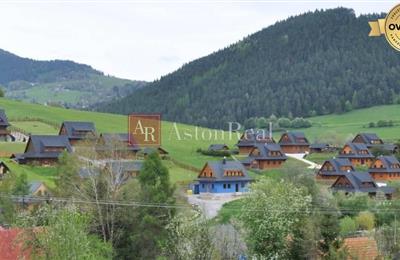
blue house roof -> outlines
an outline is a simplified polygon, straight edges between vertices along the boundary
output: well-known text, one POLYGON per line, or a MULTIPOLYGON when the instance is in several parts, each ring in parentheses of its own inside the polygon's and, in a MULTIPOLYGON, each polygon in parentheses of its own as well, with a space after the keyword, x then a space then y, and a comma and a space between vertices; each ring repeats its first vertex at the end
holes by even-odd
POLYGON ((293 131, 285 133, 281 136, 281 137, 278 143, 281 145, 309 145, 309 141, 308 140, 305 136, 303 132, 293 131), (288 138, 288 140, 287 141, 283 140, 283 138, 286 134, 288 138))
POLYGON ((278 144, 257 144, 256 147, 260 153, 260 155, 252 157, 255 159, 260 160, 285 160, 288 158, 287 157, 283 152, 280 145, 278 144), (280 154, 281 155, 272 155, 273 152, 280 154))
POLYGON ((270 137, 270 133, 268 130, 264 129, 248 129, 246 130, 245 130, 236 146, 241 147, 251 147, 258 143, 267 143, 265 142, 271 143, 275 143, 274 139, 270 137))
POLYGON ((253 180, 249 176, 247 171, 243 165, 243 164, 237 161, 228 161, 224 159, 220 161, 213 161, 207 162, 202 171, 204 170, 204 169, 207 165, 211 168, 213 175, 213 177, 202 177, 201 178, 200 173, 198 179, 200 181, 211 181, 215 182, 224 181, 249 181, 253 180), (239 171, 243 173, 243 176, 226 176, 224 173, 227 171, 239 171))
POLYGON ((349 168, 350 168, 350 171, 355 171, 355 170, 352 164, 349 159, 345 158, 335 158, 328 160, 323 163, 320 170, 319 169, 318 174, 328 176, 336 176, 345 174, 345 173, 349 171, 344 171, 340 169, 344 167, 349 168), (329 164, 331 165, 333 169, 330 171, 322 169, 327 165, 325 164, 329 164))
POLYGON ((351 153, 347 154, 345 154, 341 152, 338 157, 343 158, 374 158, 374 157, 368 148, 364 143, 346 143, 345 146, 349 146, 351 150, 351 153))
POLYGON ((29 185, 29 192, 31 195, 35 193, 40 187, 42 184, 43 186, 43 182, 35 181, 34 182, 30 182, 29 185))
POLYGON ((137 144, 133 143, 129 143, 129 137, 128 133, 101 133, 100 136, 104 143, 102 144, 97 145, 96 149, 99 150, 104 150, 115 149, 115 147, 112 147, 116 141, 122 143, 127 145, 123 147, 121 147, 121 149, 125 149, 131 151, 140 151, 141 149, 137 144))
POLYGON ((380 156, 375 160, 378 160, 382 162, 382 168, 376 168, 375 169, 374 164, 370 167, 368 171, 370 172, 379 173, 379 172, 386 173, 386 172, 389 173, 393 172, 397 173, 400 172, 400 163, 396 157, 394 156, 380 156))
POLYGON ((24 159, 47 158, 58 158, 62 151, 46 151, 46 148, 62 148, 68 152, 72 152, 72 148, 67 137, 65 136, 61 136, 39 135, 31 135, 28 141, 27 147, 24 154, 18 155, 20 159, 26 158, 24 159))

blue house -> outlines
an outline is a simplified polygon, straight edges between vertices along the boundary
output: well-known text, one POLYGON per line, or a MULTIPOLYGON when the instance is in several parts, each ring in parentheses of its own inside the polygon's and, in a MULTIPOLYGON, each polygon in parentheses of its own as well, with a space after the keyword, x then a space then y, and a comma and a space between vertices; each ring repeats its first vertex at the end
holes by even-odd
POLYGON ((217 161, 207 162, 201 171, 198 176, 197 182, 194 186, 194 194, 205 193, 224 193, 247 192, 248 190, 248 185, 252 180, 248 175, 247 171, 241 163, 237 161, 227 161, 225 158, 221 161, 217 161))

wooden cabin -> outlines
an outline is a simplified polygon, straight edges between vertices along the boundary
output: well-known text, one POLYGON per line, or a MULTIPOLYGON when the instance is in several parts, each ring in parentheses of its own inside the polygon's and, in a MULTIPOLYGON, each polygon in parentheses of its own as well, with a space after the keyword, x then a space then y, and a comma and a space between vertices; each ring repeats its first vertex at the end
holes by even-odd
POLYGON ((72 148, 67 137, 62 135, 60 136, 38 135, 32 135, 29 139, 26 146, 25 150, 23 154, 17 154, 14 159, 21 164, 29 163, 28 164, 52 165, 57 162, 59 157, 63 151, 72 152, 72 148))
POLYGON ((6 174, 10 172, 10 170, 8 166, 2 161, 0 163, 0 179, 6 175, 6 174))
POLYGON ((378 187, 374 180, 369 173, 365 172, 348 172, 338 177, 336 181, 332 184, 331 189, 335 192, 341 191, 347 193, 345 194, 352 193, 367 193, 371 196, 376 196, 377 192, 381 192, 385 195, 387 199, 391 199, 396 189, 389 187, 378 187))
MULTIPOLYGON (((113 173, 124 177, 125 178, 137 177, 139 174, 143 166, 143 161, 135 160, 137 161, 111 161, 106 163, 106 169, 113 173)), ((120 180, 123 181, 127 181, 125 180, 120 180)))
POLYGON ((128 133, 107 134, 103 133, 104 134, 100 134, 99 139, 96 145, 96 150, 100 157, 105 158, 109 158, 132 159, 137 159, 137 154, 141 149, 136 143, 129 141, 133 138, 129 139, 128 133))
POLYGON ((257 144, 252 150, 248 158, 242 162, 246 167, 250 168, 263 170, 267 169, 280 168, 281 166, 287 159, 286 155, 283 152, 279 144, 271 144, 267 143, 265 144, 257 144))
POLYGON ((10 125, 4 109, 0 109, 0 140, 2 141, 6 141, 8 140, 10 136, 10 132, 8 129, 8 128, 10 125))
POLYGON ((43 182, 30 182, 29 185, 30 189, 29 190, 30 195, 33 196, 47 196, 50 194, 47 187, 46 186, 43 182))
POLYGON ((355 169, 350 161, 346 158, 333 158, 335 159, 328 160, 323 163, 321 167, 318 171, 316 175, 316 179, 321 179, 334 181, 339 177, 343 175, 347 172, 353 172, 356 170, 355 169))
POLYGON ((197 182, 194 186, 194 194, 205 193, 225 193, 248 192, 248 185, 252 180, 248 175, 247 171, 241 163, 237 161, 228 161, 224 158, 223 160, 219 161, 207 162, 202 169, 198 175, 197 182))
POLYGON ((213 152, 227 152, 229 151, 229 147, 225 144, 212 144, 208 147, 208 151, 213 152))
POLYGON ((365 165, 369 167, 372 163, 374 159, 374 157, 365 144, 361 143, 346 143, 342 149, 339 153, 338 157, 341 158, 345 158, 349 159, 351 163, 355 166, 365 165))
POLYGON ((282 134, 282 135, 278 143, 281 147, 284 153, 305 153, 309 152, 309 149, 310 145, 308 140, 302 132, 289 132, 282 134))
POLYGON ((70 143, 73 146, 80 142, 85 140, 92 141, 96 140, 97 135, 94 123, 90 122, 76 122, 67 121, 63 122, 60 128, 59 135, 66 136, 67 136, 70 143))
POLYGON ((374 133, 360 133, 356 135, 352 141, 352 143, 358 143, 365 144, 369 150, 370 149, 376 148, 385 151, 393 153, 397 152, 398 148, 396 145, 392 144, 384 143, 385 142, 374 133))
POLYGON ((244 155, 249 155, 251 151, 256 144, 275 143, 275 141, 272 137, 269 131, 264 129, 248 129, 244 131, 244 132, 240 138, 240 139, 236 145, 237 146, 239 150, 239 154, 244 155))
POLYGON ((327 143, 312 143, 314 144, 310 144, 310 153, 323 153, 332 152, 336 150, 336 148, 331 145, 327 143))
POLYGON ((399 180, 400 180, 400 163, 396 157, 392 156, 378 156, 371 166, 368 171, 372 177, 376 180, 382 181, 399 180))

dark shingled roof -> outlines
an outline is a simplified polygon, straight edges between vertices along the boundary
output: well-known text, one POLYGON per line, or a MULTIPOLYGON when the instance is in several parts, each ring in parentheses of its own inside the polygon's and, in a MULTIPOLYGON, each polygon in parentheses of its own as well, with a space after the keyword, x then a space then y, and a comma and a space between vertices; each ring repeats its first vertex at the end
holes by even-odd
POLYGON ((134 143, 130 144, 129 141, 129 137, 128 133, 119 133, 111 134, 107 133, 103 133, 99 135, 104 141, 104 145, 99 145, 95 148, 98 150, 102 150, 115 149, 113 148, 109 148, 114 144, 112 143, 117 142, 126 143, 126 147, 120 149, 126 149, 132 151, 140 151, 141 149, 138 145, 134 143))
POLYGON ((383 165, 383 168, 374 168, 373 165, 369 168, 369 172, 377 172, 375 173, 383 172, 381 173, 390 172, 400 172, 400 168, 394 168, 395 165, 400 165, 400 163, 395 156, 380 156, 376 159, 381 161, 383 165))
POLYGON ((205 181, 215 182, 224 181, 249 181, 253 180, 249 176, 246 169, 245 168, 240 162, 236 161, 228 161, 224 159, 220 161, 213 161, 207 162, 207 163, 212 170, 213 174, 213 178, 198 177, 198 180, 205 181), (239 176, 224 176, 224 172, 228 170, 240 171, 242 172, 244 176, 243 177, 239 176))
POLYGON ((330 147, 331 146, 327 143, 314 143, 310 145, 310 148, 313 149, 325 149, 330 147))
POLYGON ((373 141, 378 141, 383 143, 382 139, 379 138, 376 133, 359 133, 353 140, 352 142, 354 142, 358 135, 359 136, 364 140, 365 144, 369 145, 370 144, 374 144, 373 141))
POLYGON ((134 161, 111 161, 106 163, 107 166, 105 167, 111 167, 111 171, 114 172, 121 172, 139 171, 142 169, 143 165, 143 161, 139 161, 138 160, 134 161))
POLYGON ((32 135, 29 140, 27 144, 27 149, 30 143, 33 149, 29 151, 25 150, 25 154, 19 155, 19 159, 23 159, 23 158, 27 159, 44 158, 58 158, 61 152, 49 152, 45 151, 45 148, 56 148, 60 147, 64 148, 67 152, 72 152, 72 148, 67 137, 65 136, 61 136, 39 135, 32 135))
POLYGON ((8 123, 8 119, 5 113, 5 110, 4 109, 0 109, 0 126, 4 126, 6 127, 10 126, 9 121, 8 123))
MULTIPOLYGON (((87 134, 91 134, 95 135, 96 134, 96 130, 93 122, 78 122, 66 121, 64 122, 63 122, 62 126, 64 126, 66 130, 66 133, 69 139, 74 139, 79 140, 85 138, 87 134), (77 130, 79 132, 85 132, 85 134, 77 134, 77 130)), ((61 131, 60 129, 60 133, 61 135, 61 131)))
POLYGON ((303 132, 299 132, 295 131, 297 132, 290 132, 284 133, 278 143, 282 146, 283 145, 309 145, 308 139, 305 136, 303 132), (285 134, 287 134, 289 141, 283 141, 282 139, 285 134))
POLYGON ((365 144, 361 143, 346 143, 346 145, 350 147, 353 153, 347 154, 340 153, 338 156, 338 157, 343 158, 374 158, 374 157, 365 144), (359 153, 362 151, 367 151, 367 153, 365 154, 359 153))
POLYGON ((227 145, 225 144, 211 144, 208 149, 210 151, 222 151, 228 149, 229 149, 227 145))
POLYGON ((259 151, 260 151, 260 155, 258 156, 252 156, 254 159, 259 160, 286 160, 287 158, 287 156, 283 153, 279 144, 257 144, 256 146, 259 151), (279 156, 271 156, 270 152, 280 152, 281 155, 279 156))
POLYGON ((270 133, 268 130, 262 129, 248 129, 246 130, 245 130, 242 136, 242 137, 236 145, 236 146, 241 147, 253 147, 255 144, 260 143, 264 143, 268 142, 271 143, 275 143, 274 139, 269 139, 270 133))
POLYGON ((318 174, 328 176, 335 176, 342 175, 348 171, 342 171, 341 168, 344 167, 351 167, 352 170, 350 171, 355 171, 354 167, 353 166, 350 161, 346 158, 335 158, 328 160, 323 163, 321 168, 318 173, 318 174), (322 169, 326 163, 330 163, 332 165, 333 169, 333 171, 329 171, 323 170, 322 169))
POLYGON ((341 177, 344 177, 348 179, 352 187, 340 187, 336 185, 336 184, 340 177, 339 177, 337 181, 333 184, 331 188, 336 191, 357 192, 366 192, 371 193, 382 192, 386 194, 393 194, 395 191, 395 189, 390 187, 378 187, 377 185, 369 173, 363 172, 346 172, 341 177), (372 187, 362 187, 362 183, 367 183, 372 184, 372 187))

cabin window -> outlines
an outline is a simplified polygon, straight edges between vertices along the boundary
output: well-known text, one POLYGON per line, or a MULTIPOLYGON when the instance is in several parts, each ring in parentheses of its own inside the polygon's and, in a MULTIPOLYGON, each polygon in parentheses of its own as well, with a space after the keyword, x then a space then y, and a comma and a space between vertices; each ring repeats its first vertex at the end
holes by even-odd
POLYGON ((228 189, 232 188, 231 187, 231 184, 228 184, 228 189))
POLYGON ((224 182, 223 187, 223 189, 226 189, 226 184, 224 182))
POLYGON ((214 189, 214 184, 212 184, 212 189, 214 189))
POLYGON ((204 189, 205 188, 205 184, 202 184, 202 188, 204 189))

